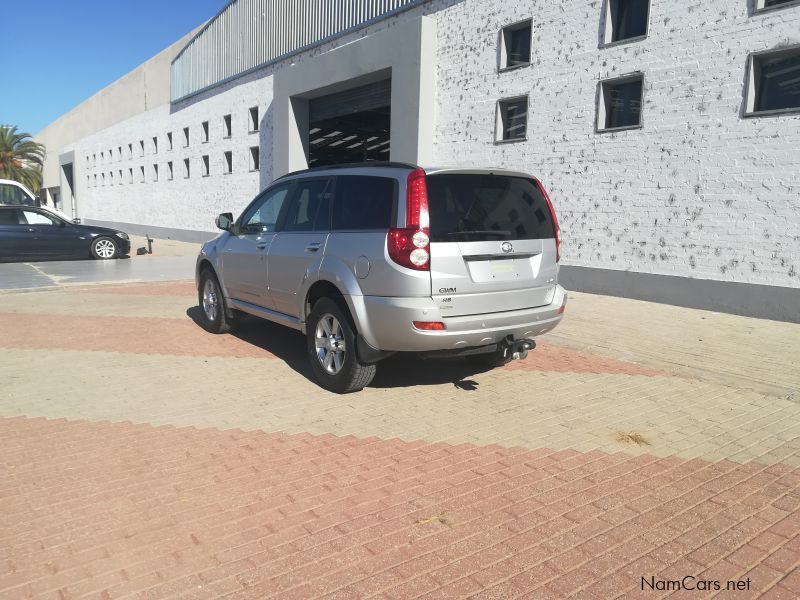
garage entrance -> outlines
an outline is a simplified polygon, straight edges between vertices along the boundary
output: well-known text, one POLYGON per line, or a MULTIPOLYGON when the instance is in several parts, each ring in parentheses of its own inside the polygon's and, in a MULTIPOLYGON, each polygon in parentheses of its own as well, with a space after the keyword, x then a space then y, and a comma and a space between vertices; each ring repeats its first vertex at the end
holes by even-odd
POLYGON ((389 160, 391 136, 391 80, 387 79, 375 83, 309 100, 308 163, 309 167, 378 160, 389 160))

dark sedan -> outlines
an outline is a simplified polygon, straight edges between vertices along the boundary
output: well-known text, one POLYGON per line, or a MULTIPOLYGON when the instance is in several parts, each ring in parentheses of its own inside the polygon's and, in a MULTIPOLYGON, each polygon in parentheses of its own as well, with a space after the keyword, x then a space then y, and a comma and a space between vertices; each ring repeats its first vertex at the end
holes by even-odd
POLYGON ((45 209, 25 206, 0 206, 0 261, 80 258, 111 259, 127 255, 130 251, 130 240, 126 233, 108 228, 82 225, 71 222, 45 209))

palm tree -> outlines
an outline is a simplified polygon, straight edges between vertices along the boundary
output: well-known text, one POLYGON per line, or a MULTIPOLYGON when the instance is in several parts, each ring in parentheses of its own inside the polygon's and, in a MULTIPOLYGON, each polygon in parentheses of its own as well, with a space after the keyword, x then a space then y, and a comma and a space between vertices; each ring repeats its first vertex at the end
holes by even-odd
POLYGON ((39 191, 42 183, 42 168, 45 155, 45 147, 41 144, 34 141, 29 133, 18 132, 16 126, 0 125, 0 179, 10 179, 21 183, 30 189, 35 193, 39 191))

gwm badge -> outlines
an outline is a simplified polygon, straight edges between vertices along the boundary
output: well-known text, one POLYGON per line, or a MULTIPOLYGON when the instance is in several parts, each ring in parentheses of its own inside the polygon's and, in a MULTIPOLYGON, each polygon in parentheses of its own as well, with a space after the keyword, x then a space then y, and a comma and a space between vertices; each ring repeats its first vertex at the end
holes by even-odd
POLYGON ((513 245, 509 242, 504 242, 501 247, 502 251, 505 253, 509 253, 513 252, 513 245))

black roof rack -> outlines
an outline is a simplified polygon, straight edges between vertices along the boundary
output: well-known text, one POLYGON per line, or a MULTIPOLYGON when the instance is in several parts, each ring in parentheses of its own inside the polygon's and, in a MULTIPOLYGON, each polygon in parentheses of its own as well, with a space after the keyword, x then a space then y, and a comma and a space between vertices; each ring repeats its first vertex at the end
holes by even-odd
POLYGON ((415 170, 420 167, 414 164, 389 161, 365 161, 367 162, 348 163, 320 166, 288 173, 276 179, 275 182, 284 178, 301 174, 340 169, 365 168, 405 168, 415 170))

